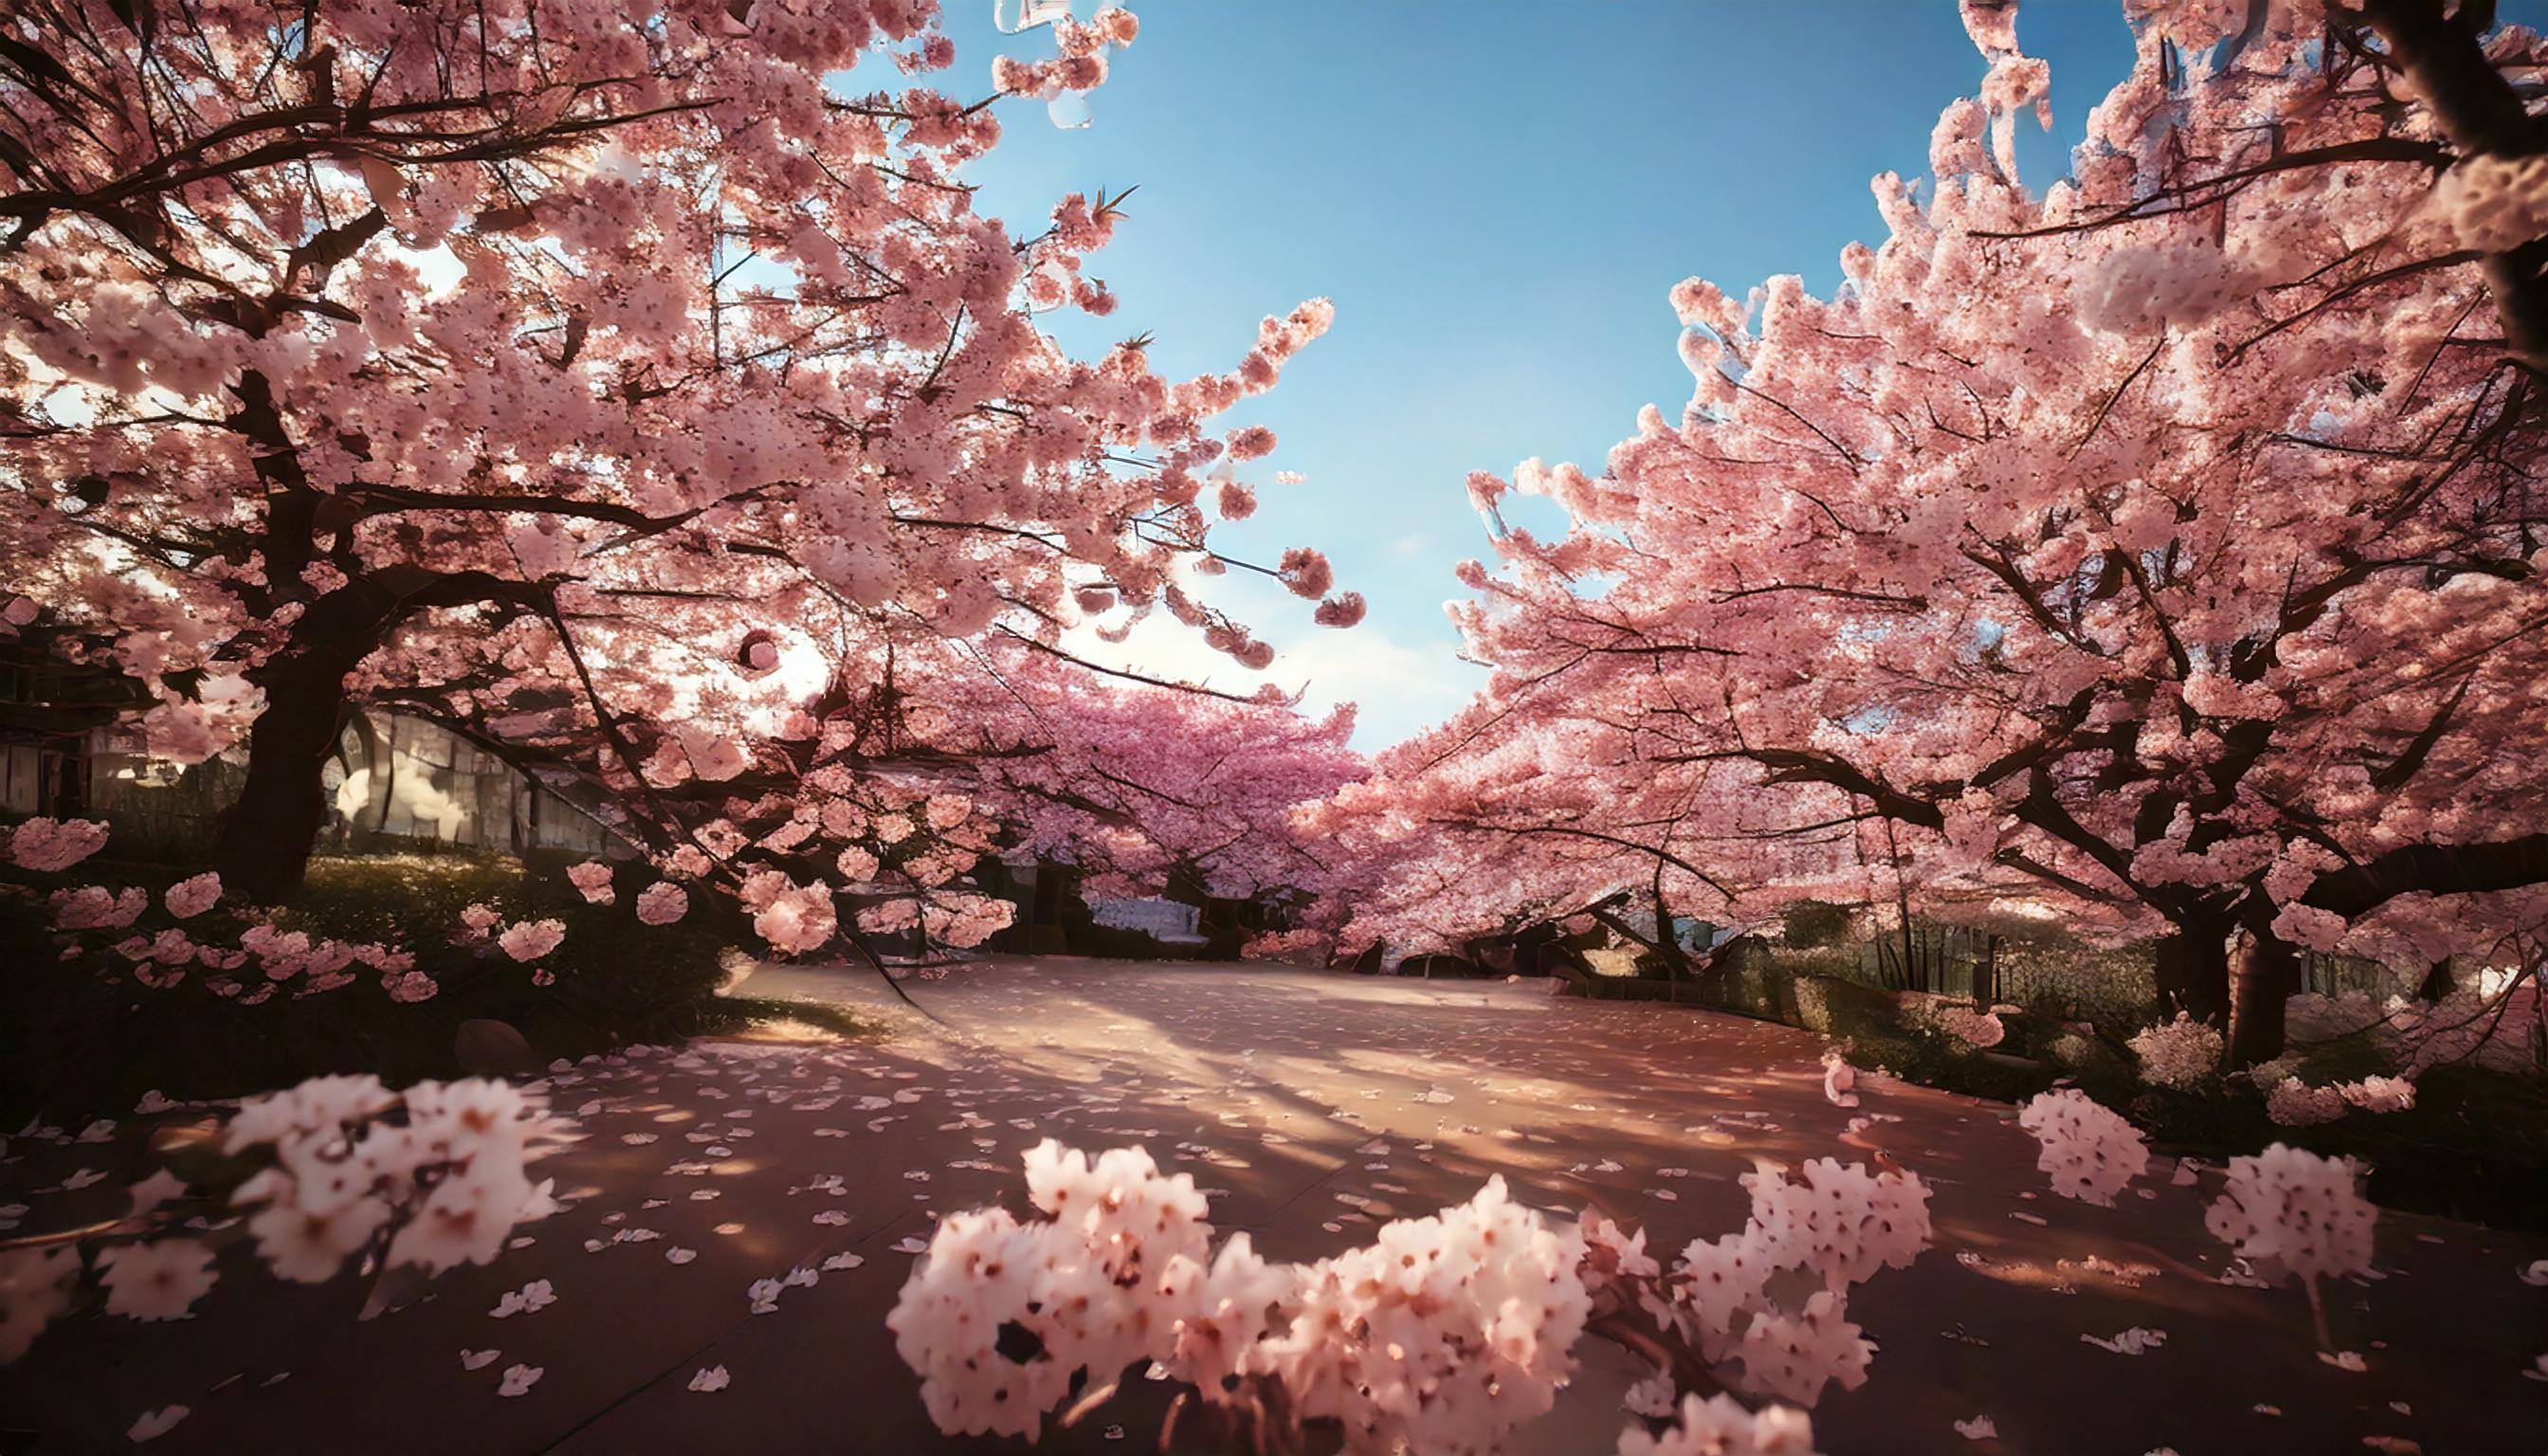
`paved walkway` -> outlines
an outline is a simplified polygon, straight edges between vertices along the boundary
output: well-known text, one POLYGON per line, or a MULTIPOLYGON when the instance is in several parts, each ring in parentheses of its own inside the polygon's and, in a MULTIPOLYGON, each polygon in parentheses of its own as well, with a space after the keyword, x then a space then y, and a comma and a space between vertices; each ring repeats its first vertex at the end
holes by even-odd
MULTIPOLYGON (((839 971, 766 970, 749 990, 856 1002, 896 1023, 877 1044, 715 1045, 588 1066, 554 1079, 557 1104, 583 1117, 590 1140, 548 1165, 575 1201, 491 1267, 446 1276, 421 1303, 361 1324, 354 1283, 286 1288, 226 1254, 221 1285, 180 1324, 77 1317, 0 1374, 0 1451, 116 1451, 142 1410, 191 1408, 149 1451, 293 1453, 1020 1452, 1024 1443, 936 1437, 881 1320, 936 1214, 997 1200, 1024 1210, 1018 1155, 1046 1135, 1089 1149, 1138 1141, 1212 1190, 1218 1227, 1250 1229, 1267 1255, 1305 1259, 1368 1238, 1375 1222, 1464 1199, 1489 1172, 1502 1171, 1525 1201, 1568 1212, 1590 1204, 1645 1227, 1660 1249, 1739 1227, 1751 1159, 1889 1155, 1931 1181, 1938 1245, 1910 1270, 1884 1272, 1852 1295, 1852 1314, 1882 1347, 1866 1388, 1825 1398, 1814 1424, 1833 1456, 2365 1451, 2390 1436, 2438 1456, 2539 1452, 2548 1429, 2548 1387, 2521 1374, 2548 1345, 2548 1295, 2514 1277, 2548 1242, 2410 1216, 2383 1215, 2380 1280, 2330 1291, 2336 1337, 2368 1359, 2358 1374, 2318 1359, 2299 1292, 2224 1286, 2225 1251, 2201 1226, 2218 1172, 2189 1188, 2161 1178, 2110 1211, 2053 1199, 2007 1108, 1922 1089, 1877 1085, 1853 1112, 1822 1099, 1813 1035, 1687 1009, 1549 1000, 1543 983, 1408 982, 1277 969, 1046 959, 986 964, 911 988, 942 1025, 895 1010, 870 981, 839 971), (815 1287, 788 1289, 773 1315, 749 1314, 752 1281, 829 1262, 815 1287), (504 1320, 489 1315, 502 1293, 544 1278, 557 1303, 504 1320), (2136 1326, 2165 1331, 2164 1345, 2133 1357, 2085 1343, 2136 1326), (524 1396, 500 1397, 500 1373, 518 1362, 545 1372, 524 1396), (732 1384, 712 1394, 689 1390, 695 1372, 722 1364, 732 1384), (1968 1441, 1954 1423, 1988 1414, 2000 1438, 1968 1441), (463 1351, 501 1351, 472 1371, 463 1351)), ((52 1146, 15 1138, 0 1163, 0 1204, 28 1204, 28 1230, 116 1212, 122 1185, 143 1173, 130 1116, 116 1141, 52 1146), (109 1175, 81 1191, 51 1191, 82 1166, 109 1175)), ((1523 1432, 1515 1453, 1607 1453, 1634 1366, 1607 1346, 1588 1343, 1586 1367, 1553 1415, 1523 1432)), ((1115 1406, 1042 1450, 1147 1451, 1169 1388, 1136 1380, 1115 1406)))

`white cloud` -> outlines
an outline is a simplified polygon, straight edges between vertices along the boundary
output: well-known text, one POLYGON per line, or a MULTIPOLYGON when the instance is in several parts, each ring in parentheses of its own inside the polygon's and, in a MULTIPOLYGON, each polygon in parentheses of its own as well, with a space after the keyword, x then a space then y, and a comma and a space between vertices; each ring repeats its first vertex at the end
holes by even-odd
POLYGON ((1395 640, 1371 619, 1351 629, 1320 628, 1308 621, 1308 603, 1280 595, 1260 602, 1231 599, 1260 594, 1243 590, 1218 592, 1217 598, 1276 649, 1277 657, 1266 673, 1254 673, 1205 645, 1202 633, 1161 612, 1139 622, 1121 644, 1108 644, 1083 628, 1066 633, 1062 646, 1091 662, 1237 693, 1251 692, 1270 682, 1290 692, 1308 688, 1300 707, 1320 716, 1341 701, 1358 704, 1354 744, 1368 753, 1384 748, 1451 715, 1483 684, 1484 672, 1458 659, 1448 644, 1413 646, 1395 640))

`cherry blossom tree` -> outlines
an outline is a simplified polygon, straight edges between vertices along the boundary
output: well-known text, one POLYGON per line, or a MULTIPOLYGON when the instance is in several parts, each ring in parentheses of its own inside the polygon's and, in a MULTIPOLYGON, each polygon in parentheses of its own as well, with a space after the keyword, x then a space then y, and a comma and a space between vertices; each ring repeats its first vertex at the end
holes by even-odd
MULTIPOLYGON (((2020 48, 2016 5, 1965 0, 1965 24, 1990 66, 1979 97, 1949 106, 1931 138, 1931 184, 1876 178, 1886 237, 1846 250, 1831 299, 1776 277, 1742 302, 1695 278, 1671 292, 1695 392, 1677 419, 1650 406, 1596 476, 1566 465, 1470 480, 1501 564, 1467 567, 1455 617, 1495 679, 1465 719, 1389 759, 1359 795, 1366 823, 1422 823, 1425 836, 1565 842, 1577 879, 1636 882, 1658 867, 1755 903, 1855 878, 1905 909, 2016 892, 2052 898, 2093 929, 2163 934, 2160 986, 2171 1004, 2231 1027, 2232 1061, 2279 1050, 2282 999, 2306 950, 2430 958, 2487 951, 2547 910, 2548 841, 2537 820, 2547 617, 2538 492, 2548 125, 2526 98, 2548 46, 2520 28, 2488 33, 2490 7, 2397 0, 2352 5, 2133 3, 2138 64, 2093 113, 2068 176, 2036 193, 2017 178, 2012 131, 2026 109, 2048 119, 2048 68, 2020 48), (1499 503, 1513 490, 1554 499, 1570 524, 1555 540, 1504 525, 1499 503), (1565 764, 1581 767, 1565 792, 1542 791, 1565 764)), ((1481 908, 1457 895, 1412 901, 1403 918, 1453 926, 1481 908)), ((1486 852, 1418 845, 1417 863, 1486 852)))
POLYGON ((1367 768, 1348 743, 1355 717, 1349 705, 1313 720, 1280 701, 1249 701, 1179 687, 1113 682, 1074 665, 1035 660, 1001 676, 999 686, 1013 708, 1006 721, 985 712, 971 718, 975 733, 991 730, 969 754, 982 791, 1012 830, 1019 850, 1076 863, 1100 889, 1155 888, 1180 871, 1193 876, 1208 893, 1227 899, 1281 895, 1301 900, 1332 891, 1335 870, 1312 834, 1295 822, 1295 810, 1325 799, 1367 768))
MULTIPOLYGON (((0 67, 0 291, 13 344, 0 358, 0 421, 13 445, 0 555, 12 564, 13 622, 41 610, 88 657, 136 681, 152 753, 195 763, 245 737, 247 770, 216 865, 231 892, 255 903, 290 897, 324 812, 319 774, 350 704, 422 710, 523 767, 575 761, 627 793, 626 829, 659 854, 680 844, 663 780, 735 775, 791 709, 771 630, 812 617, 863 618, 870 645, 907 635, 1054 642, 1084 592, 1136 611, 1172 594, 1172 567, 1208 552, 1200 471, 1273 448, 1262 426, 1215 432, 1212 418, 1264 388, 1331 317, 1322 300, 1268 321, 1231 371, 1174 383, 1152 374, 1138 338, 1090 363, 1066 358, 1036 326, 1041 310, 1112 311, 1115 295, 1083 266, 1121 221, 1120 198, 1068 196, 1031 236, 976 212, 960 169, 997 142, 996 96, 1086 91, 1138 30, 1124 10, 1051 25, 1055 56, 998 61, 990 97, 966 103, 923 83, 955 60, 927 0, 708 0, 196 6, 182 17, 106 0, 49 0, 15 11, 0 67)), ((1178 594, 1177 609, 1253 667, 1271 655, 1241 627, 1178 594)))

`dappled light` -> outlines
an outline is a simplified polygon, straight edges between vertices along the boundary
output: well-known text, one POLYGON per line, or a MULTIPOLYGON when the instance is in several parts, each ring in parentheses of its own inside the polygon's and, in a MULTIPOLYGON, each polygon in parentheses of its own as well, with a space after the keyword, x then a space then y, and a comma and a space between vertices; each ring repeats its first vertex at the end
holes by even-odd
POLYGON ((2511 1453, 2548 1422, 2548 7, 2536 0, 1907 0, 1879 5, 1199 4, 1145 16, 1095 0, 21 0, 0 17, 0 1448, 38 1452, 1115 1452, 1193 1456, 1903 1456, 2511 1453))

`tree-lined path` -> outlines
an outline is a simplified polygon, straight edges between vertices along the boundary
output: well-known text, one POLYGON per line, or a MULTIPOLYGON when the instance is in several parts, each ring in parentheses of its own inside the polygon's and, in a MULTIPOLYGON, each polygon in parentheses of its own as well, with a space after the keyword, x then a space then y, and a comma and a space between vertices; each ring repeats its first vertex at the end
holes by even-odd
MULTIPOLYGON (((2332 1333, 2365 1369, 2320 1360, 2300 1291, 2224 1285, 2228 1250, 2203 1228, 2218 1170, 2181 1185, 2163 1158, 2110 1210, 2054 1200, 2009 1108, 1870 1078, 1855 1110, 1825 1100, 1815 1035, 1707 1013, 1547 998, 1542 983, 1410 982, 1278 969, 1007 959, 912 988, 939 1022, 904 1013, 871 980, 824 968, 762 971, 751 991, 852 1002, 892 1030, 875 1042, 720 1043, 580 1066, 550 1079, 554 1105, 580 1119, 587 1140, 542 1166, 569 1203, 489 1267, 454 1270, 408 1308, 354 1323, 364 1293, 350 1276, 315 1289, 268 1280, 234 1244, 192 1320, 151 1325, 80 1315, 0 1373, 0 1426, 30 1450, 118 1450, 142 1412, 189 1407, 152 1451, 1005 1451, 1018 1442, 937 1436, 883 1320, 936 1216, 994 1202, 1022 1209, 1018 1157, 1046 1136, 1085 1148, 1139 1144, 1210 1191, 1216 1228, 1250 1230, 1267 1256, 1306 1260, 1371 1239, 1375 1224, 1464 1201, 1491 1172, 1545 1210, 1600 1209, 1669 1252, 1740 1226, 1752 1159, 1896 1161, 1933 1185, 1936 1249, 1861 1290, 1851 1312, 1882 1348, 1868 1385, 1828 1394, 1813 1414, 1819 1444, 1841 1450, 1922 1452, 2516 1451, 2548 1420, 2548 1387, 2521 1376, 2540 1334, 2540 1294, 2517 1279, 2548 1241, 2383 1211, 2376 1282, 2330 1285, 2332 1333), (498 1318, 500 1302, 539 1280, 555 1303, 498 1318), (2137 1356, 2093 1345, 2138 1327, 2165 1338, 2137 1356), (499 1394, 516 1365, 541 1372, 517 1398, 499 1394), (1956 1429, 1986 1415, 1998 1444, 1956 1429)), ((103 1141, 9 1139, 0 1197, 35 1228, 120 1213, 152 1117, 127 1117, 103 1141)), ((1606 1450, 1637 1368, 1614 1347, 1588 1340, 1585 1367, 1550 1417, 1516 1432, 1516 1452, 1606 1450)), ((1147 1448, 1172 1387, 1139 1380, 1049 1446, 1099 1452, 1147 1448)))

